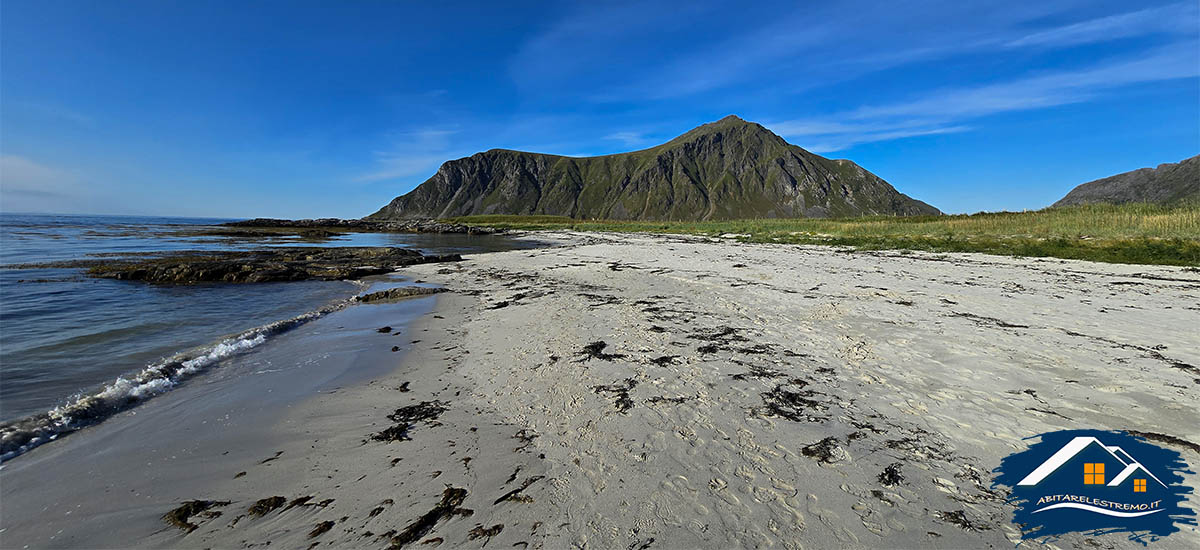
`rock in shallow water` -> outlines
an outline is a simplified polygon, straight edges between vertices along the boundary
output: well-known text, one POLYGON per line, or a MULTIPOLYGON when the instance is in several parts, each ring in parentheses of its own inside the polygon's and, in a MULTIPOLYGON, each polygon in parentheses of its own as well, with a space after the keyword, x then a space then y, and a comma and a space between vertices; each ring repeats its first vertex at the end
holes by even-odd
POLYGON ((76 267, 89 267, 88 274, 95 277, 173 284, 186 284, 206 282, 247 283, 309 280, 344 280, 391 272, 398 267, 416 264, 462 260, 459 255, 425 255, 410 249, 387 247, 331 247, 327 248, 307 247, 283 247, 257 250, 220 252, 185 252, 145 257, 80 262, 76 267))
POLYGON ((410 286, 408 287, 400 287, 361 295, 356 297, 357 301, 365 303, 394 301, 410 297, 430 295, 446 291, 448 289, 436 287, 420 287, 410 286))

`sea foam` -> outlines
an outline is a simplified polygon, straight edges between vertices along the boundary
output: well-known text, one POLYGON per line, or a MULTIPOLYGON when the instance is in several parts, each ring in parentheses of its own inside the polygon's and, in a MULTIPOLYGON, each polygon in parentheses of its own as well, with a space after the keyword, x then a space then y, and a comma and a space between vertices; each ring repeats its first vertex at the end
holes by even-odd
POLYGON ((155 363, 128 377, 120 377, 95 392, 75 395, 65 404, 39 414, 0 424, 0 462, 6 461, 61 436, 98 423, 114 415, 170 390, 185 380, 218 364, 223 360, 259 346, 271 338, 351 304, 352 299, 340 301, 320 309, 291 318, 263 325, 224 339, 214 344, 180 353, 155 363))

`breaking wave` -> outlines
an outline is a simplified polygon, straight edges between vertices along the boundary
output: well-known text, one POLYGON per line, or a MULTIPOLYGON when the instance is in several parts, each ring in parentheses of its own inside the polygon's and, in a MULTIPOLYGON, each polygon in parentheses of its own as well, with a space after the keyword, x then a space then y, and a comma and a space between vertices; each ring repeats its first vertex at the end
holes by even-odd
POLYGON ((224 339, 212 345, 182 352, 151 365, 130 377, 120 377, 92 394, 78 394, 65 404, 45 412, 0 424, 0 462, 9 460, 38 446, 85 427, 93 425, 171 389, 183 381, 217 364, 225 359, 263 344, 272 337, 288 331, 346 306, 352 299, 337 302, 320 309, 291 318, 263 325, 224 339))

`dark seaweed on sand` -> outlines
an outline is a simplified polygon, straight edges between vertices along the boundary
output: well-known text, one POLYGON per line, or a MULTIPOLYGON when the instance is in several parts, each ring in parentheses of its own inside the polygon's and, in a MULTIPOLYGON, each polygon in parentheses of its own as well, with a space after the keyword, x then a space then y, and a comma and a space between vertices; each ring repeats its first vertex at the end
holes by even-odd
POLYGON ((614 354, 604 353, 603 350, 609 345, 603 341, 596 341, 587 345, 579 352, 575 355, 582 357, 581 361, 587 361, 591 359, 612 360, 626 357, 626 354, 614 354))
POLYGON ((469 516, 473 514, 473 510, 460 508, 467 496, 467 491, 461 488, 447 487, 443 492, 440 502, 432 509, 415 520, 391 539, 391 549, 397 550, 420 539, 434 529, 439 522, 455 516, 469 516))
POLYGON ((371 439, 377 441, 404 441, 411 440, 409 432, 417 422, 427 422, 435 419, 447 410, 446 403, 438 401, 427 401, 399 408, 393 413, 386 417, 397 423, 396 424, 372 435, 371 439))
POLYGON ((228 501, 194 500, 184 502, 178 507, 166 513, 162 518, 164 521, 189 533, 196 529, 200 526, 189 522, 190 517, 202 514, 206 514, 210 517, 215 517, 220 512, 210 512, 210 508, 226 506, 231 503, 228 501))

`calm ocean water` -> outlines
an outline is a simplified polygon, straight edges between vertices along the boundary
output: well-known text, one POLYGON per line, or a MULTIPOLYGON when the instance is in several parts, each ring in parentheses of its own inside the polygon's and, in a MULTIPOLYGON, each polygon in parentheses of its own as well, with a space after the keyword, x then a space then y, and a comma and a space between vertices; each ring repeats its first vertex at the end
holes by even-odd
MULTIPOLYGON (((222 284, 167 286, 84 277, 79 269, 19 269, 0 267, 0 421, 11 426, 37 415, 50 422, 73 422, 55 411, 70 407, 97 408, 97 404, 79 401, 88 396, 104 395, 108 401, 137 399, 160 393, 176 383, 178 373, 193 373, 267 340, 270 336, 306 320, 357 293, 361 287, 355 283, 314 281, 244 285, 222 284)), ((179 250, 220 250, 279 245, 358 246, 402 246, 433 253, 471 253, 527 247, 531 245, 495 236, 401 234, 352 234, 321 243, 305 243, 284 239, 261 242, 189 235, 190 231, 229 220, 182 218, 0 214, 0 266, 88 258, 100 254, 179 250)))

